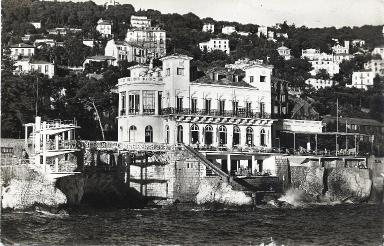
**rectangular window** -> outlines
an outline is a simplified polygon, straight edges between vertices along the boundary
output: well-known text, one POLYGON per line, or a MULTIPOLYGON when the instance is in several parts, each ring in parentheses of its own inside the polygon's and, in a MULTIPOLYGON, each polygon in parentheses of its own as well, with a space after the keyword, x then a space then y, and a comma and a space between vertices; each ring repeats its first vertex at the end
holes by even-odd
POLYGON ((206 114, 210 114, 211 106, 211 99, 205 99, 205 110, 206 114))
POLYGON ((233 115, 237 115, 238 113, 238 101, 233 101, 232 103, 233 115))
POLYGON ((219 100, 219 114, 222 115, 224 114, 225 110, 225 100, 219 100))
POLYGON ((47 75, 48 71, 48 65, 45 65, 45 72, 47 75))
POLYGON ((191 101, 191 113, 197 113, 197 99, 196 98, 192 98, 191 101))
POLYGON ((260 76, 260 82, 266 82, 266 76, 260 76))
POLYGON ((252 103, 250 102, 246 102, 246 112, 248 116, 249 116, 249 114, 251 113, 252 107, 251 109, 252 103))
POLYGON ((176 100, 177 100, 176 103, 176 109, 177 113, 181 113, 183 110, 183 98, 181 97, 177 97, 176 100))
POLYGON ((265 103, 264 102, 260 102, 260 113, 263 118, 263 116, 265 112, 265 103))
POLYGON ((40 72, 42 72, 42 66, 40 65, 38 65, 38 72, 42 73, 40 72))
POLYGON ((254 82, 254 76, 250 76, 250 83, 254 82))
POLYGON ((126 115, 126 92, 121 92, 120 94, 121 106, 120 115, 126 115))
POLYGON ((138 114, 139 112, 140 98, 139 91, 132 91, 130 92, 129 93, 129 114, 138 114))
POLYGON ((177 68, 177 75, 184 75, 184 68, 177 68))
POLYGON ((169 76, 170 76, 170 68, 167 68, 166 71, 166 75, 169 76))
POLYGON ((155 91, 151 91, 147 90, 149 91, 143 91, 143 113, 147 115, 151 115, 155 114, 155 91))
POLYGON ((158 94, 158 114, 162 114, 162 91, 159 91, 158 94))

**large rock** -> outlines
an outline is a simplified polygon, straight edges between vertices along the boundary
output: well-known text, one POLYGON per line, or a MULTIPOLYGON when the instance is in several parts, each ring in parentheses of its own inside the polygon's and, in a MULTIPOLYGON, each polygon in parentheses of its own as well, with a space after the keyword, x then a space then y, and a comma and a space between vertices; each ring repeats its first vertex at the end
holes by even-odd
POLYGON ((66 197, 60 190, 56 189, 54 181, 47 178, 44 175, 25 167, 17 167, 16 170, 8 180, 3 180, 4 188, 3 186, 2 206, 3 208, 20 209, 25 209, 37 204, 53 207, 56 207, 60 205, 66 204, 66 197))
POLYGON ((324 167, 318 167, 296 166, 292 166, 291 169, 291 184, 293 188, 304 191, 306 194, 316 198, 322 195, 324 186, 323 183, 324 167))
POLYGON ((209 181, 205 179, 202 179, 198 189, 198 193, 196 196, 196 204, 200 204, 219 203, 232 206, 251 205, 252 203, 252 198, 248 196, 242 191, 234 191, 228 183, 224 182, 220 182, 214 183, 209 181))
POLYGON ((328 187, 327 196, 333 201, 342 201, 349 200, 355 202, 365 201, 368 200, 371 192, 372 182, 370 178, 368 169, 350 168, 337 168, 335 169, 330 169, 330 172, 327 178, 328 187))

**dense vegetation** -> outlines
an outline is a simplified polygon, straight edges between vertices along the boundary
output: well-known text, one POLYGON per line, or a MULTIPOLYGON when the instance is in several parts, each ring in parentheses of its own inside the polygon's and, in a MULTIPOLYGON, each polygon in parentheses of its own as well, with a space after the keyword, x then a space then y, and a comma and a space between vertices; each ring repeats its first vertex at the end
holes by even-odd
MULTIPOLYGON (((107 40, 102 38, 95 30, 97 20, 101 18, 113 21, 113 32, 116 38, 123 39, 129 24, 131 15, 145 15, 152 19, 153 25, 158 25, 167 31, 167 53, 176 52, 192 56, 193 75, 212 66, 231 63, 240 58, 261 59, 274 66, 274 76, 290 81, 292 86, 304 88, 304 82, 310 75, 311 65, 305 60, 300 59, 301 50, 307 48, 319 48, 323 52, 329 52, 334 43, 333 37, 341 41, 359 38, 366 41, 365 49, 371 49, 375 46, 384 42, 381 32, 381 26, 371 26, 335 28, 316 28, 298 27, 282 23, 271 29, 290 35, 288 39, 278 38, 276 43, 256 36, 258 25, 233 22, 217 21, 210 18, 201 19, 193 13, 183 14, 164 14, 155 10, 135 10, 131 4, 124 4, 106 9, 90 1, 77 3, 69 2, 44 2, 29 0, 2 0, 2 47, 3 51, 2 62, 2 137, 18 137, 23 134, 22 124, 33 121, 36 100, 39 115, 48 118, 77 119, 83 127, 81 134, 83 138, 100 139, 99 131, 95 134, 94 129, 98 129, 93 102, 99 110, 106 133, 107 139, 116 139, 116 96, 111 90, 119 77, 128 75, 126 62, 121 63, 119 67, 103 68, 103 79, 88 78, 85 74, 71 74, 64 67, 69 66, 81 66, 86 56, 102 54, 107 40), (58 76, 49 79, 36 74, 17 76, 12 75, 13 65, 8 56, 7 45, 22 42, 21 37, 25 34, 36 34, 31 38, 30 43, 46 34, 46 30, 55 27, 72 27, 81 28, 82 32, 75 35, 59 36, 54 39, 64 42, 63 46, 50 47, 46 46, 36 52, 35 58, 52 61, 56 63, 58 76), (212 37, 224 37, 229 39, 231 51, 229 56, 219 51, 209 53, 201 52, 197 45, 199 42, 206 41, 212 37), (247 37, 234 34, 228 36, 220 33, 223 25, 233 25, 238 30, 253 33, 247 37), (294 58, 285 62, 277 53, 276 48, 283 44, 291 48, 294 58), (215 23, 215 33, 205 33, 201 31, 204 22, 215 23), (82 44, 83 38, 92 38, 99 41, 93 49, 82 44), (37 30, 29 23, 33 21, 42 21, 42 28, 37 30), (39 93, 38 98, 36 92, 38 87, 39 93)), ((372 117, 382 121, 384 117, 384 101, 381 78, 376 79, 375 88, 365 92, 355 89, 348 89, 343 86, 351 80, 352 70, 360 69, 370 56, 362 55, 350 61, 342 63, 340 71, 334 79, 341 83, 339 87, 319 91, 305 90, 302 97, 314 99, 312 105, 321 115, 335 114, 335 102, 338 97, 343 115, 350 116, 372 117)), ((87 68, 88 73, 93 68, 87 68)), ((323 77, 328 74, 318 74, 323 77)))

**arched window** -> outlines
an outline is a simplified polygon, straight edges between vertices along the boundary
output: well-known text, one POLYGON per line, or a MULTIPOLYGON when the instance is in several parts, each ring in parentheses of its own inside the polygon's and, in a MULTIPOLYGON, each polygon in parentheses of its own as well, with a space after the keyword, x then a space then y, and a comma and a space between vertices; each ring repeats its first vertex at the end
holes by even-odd
POLYGON ((169 137, 170 139, 169 132, 169 127, 167 124, 165 128, 166 132, 166 139, 165 140, 168 145, 169 143, 169 137))
POLYGON ((219 145, 223 145, 227 143, 227 130, 225 126, 220 126, 219 129, 219 145))
POLYGON ((246 144, 249 146, 253 146, 253 129, 251 127, 247 127, 246 132, 246 144))
POLYGON ((183 129, 182 125, 179 125, 177 128, 177 143, 183 143, 183 129))
POLYGON ((137 130, 136 126, 132 125, 131 125, 129 129, 129 142, 135 142, 136 140, 136 132, 137 130))
POLYGON ((233 145, 235 146, 240 144, 240 128, 238 126, 234 126, 233 131, 233 145))
POLYGON ((266 136, 265 131, 263 128, 260 132, 260 145, 262 146, 266 146, 266 137, 265 134, 266 136))
POLYGON ((213 127, 211 125, 207 125, 206 127, 205 125, 204 131, 205 129, 204 140, 206 145, 211 145, 213 142, 213 127))
POLYGON ((199 127, 195 124, 194 123, 191 127, 191 143, 193 144, 197 144, 199 141, 199 127))
POLYGON ((153 129, 152 127, 148 125, 148 126, 145 127, 145 142, 153 142, 153 129))

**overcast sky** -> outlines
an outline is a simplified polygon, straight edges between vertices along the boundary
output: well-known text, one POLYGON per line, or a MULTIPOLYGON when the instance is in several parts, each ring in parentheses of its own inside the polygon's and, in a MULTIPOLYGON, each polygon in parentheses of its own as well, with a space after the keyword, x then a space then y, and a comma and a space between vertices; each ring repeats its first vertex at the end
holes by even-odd
MULTIPOLYGON (((298 26, 305 25, 309 27, 313 27, 334 26, 338 27, 345 26, 361 26, 366 24, 377 25, 384 24, 384 0, 116 0, 121 4, 128 3, 133 5, 137 11, 139 9, 153 9, 161 11, 163 13, 177 13, 182 14, 190 12, 197 14, 200 18, 209 17, 219 20, 236 21, 242 23, 248 23, 268 25, 272 25, 287 20, 289 24, 294 23, 298 26)), ((98 4, 102 4, 106 0, 92 0, 98 4)))

